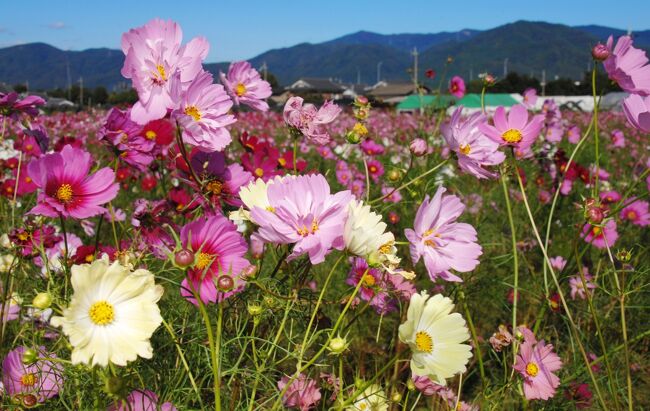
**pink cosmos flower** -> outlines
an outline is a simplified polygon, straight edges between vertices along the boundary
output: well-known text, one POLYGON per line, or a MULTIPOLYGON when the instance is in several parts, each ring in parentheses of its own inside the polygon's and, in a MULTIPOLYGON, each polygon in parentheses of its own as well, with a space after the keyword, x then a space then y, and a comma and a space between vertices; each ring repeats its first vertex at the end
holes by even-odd
POLYGON ((621 210, 620 215, 620 219, 626 219, 636 225, 643 227, 650 225, 650 218, 649 203, 646 201, 644 201, 633 199, 635 201, 630 204, 621 210))
POLYGON ((501 352, 503 348, 507 347, 512 343, 513 337, 505 325, 499 325, 498 331, 493 334, 489 339, 490 344, 496 352, 501 352))
POLYGON ((334 121, 341 111, 341 108, 329 101, 325 101, 322 107, 318 111, 313 104, 303 104, 304 100, 300 97, 292 97, 287 100, 284 108, 283 117, 286 124, 290 127, 298 131, 307 138, 308 141, 321 145, 327 144, 330 140, 330 136, 325 129, 326 125, 334 121))
POLYGON ((589 388, 588 384, 584 383, 572 383, 565 392, 565 398, 569 400, 574 402, 576 409, 591 409, 593 402, 593 395, 589 388))
POLYGON ((222 86, 218 84, 213 84, 213 78, 210 73, 203 71, 188 86, 187 91, 183 92, 179 87, 175 87, 171 94, 174 100, 179 102, 179 107, 172 112, 172 118, 178 121, 183 130, 183 140, 205 152, 222 151, 232 140, 230 133, 225 127, 235 122, 236 118, 232 114, 228 114, 233 104, 222 86))
POLYGON ((625 137, 623 131, 619 130, 620 129, 616 129, 612 131, 611 135, 612 141, 612 145, 615 147, 621 148, 625 147, 625 137))
POLYGON ((134 390, 123 400, 119 400, 113 403, 106 411, 175 411, 177 410, 172 403, 168 402, 158 405, 158 395, 149 390, 134 390))
POLYGON ((528 112, 523 105, 518 104, 512 107, 506 119, 505 108, 501 106, 496 109, 493 119, 495 125, 490 125, 487 121, 483 123, 479 124, 479 129, 486 135, 494 141, 502 145, 511 145, 520 151, 524 151, 530 147, 538 136, 543 126, 544 117, 541 115, 535 115, 529 123, 528 120, 528 112))
POLYGON ((469 224, 455 222, 466 207, 456 195, 443 195, 447 190, 440 186, 432 199, 427 195, 416 213, 414 229, 406 229, 405 234, 410 243, 410 251, 413 263, 416 264, 422 257, 432 282, 439 277, 447 281, 462 282, 461 278, 450 272, 451 268, 460 272, 468 272, 474 269, 479 263, 478 258, 482 253, 482 248, 477 242, 477 231, 469 224))
POLYGON ((528 88, 524 91, 523 96, 523 103, 527 108, 531 109, 535 107, 538 98, 536 89, 534 88, 528 88))
POLYGON ((557 143, 561 142, 563 135, 563 129, 560 123, 553 123, 547 127, 545 135, 546 141, 553 143, 557 143))
POLYGON ((626 92, 645 96, 650 95, 650 66, 645 51, 633 47, 633 42, 631 37, 626 35, 619 38, 614 48, 613 45, 613 36, 610 36, 607 42, 607 47, 610 52, 610 56, 603 62, 604 67, 608 74, 610 79, 614 81, 626 92))
POLYGON ((382 163, 379 161, 374 159, 367 162, 368 169, 368 172, 370 176, 375 183, 377 183, 381 177, 382 176, 384 175, 384 167, 382 163))
POLYGON ((29 176, 41 190, 38 195, 38 204, 27 213, 52 217, 71 217, 77 219, 83 219, 104 213, 106 209, 100 206, 115 198, 120 187, 115 181, 115 173, 108 167, 101 168, 93 174, 89 174, 92 163, 92 158, 89 152, 67 145, 59 152, 45 155, 30 162, 28 168, 29 176))
POLYGON ((564 268, 567 262, 567 260, 560 256, 558 256, 550 258, 551 267, 556 270, 561 272, 564 268))
POLYGON ((129 164, 141 171, 144 171, 148 165, 152 163, 154 159, 153 150, 155 146, 155 142, 142 136, 142 127, 131 120, 130 111, 123 111, 113 107, 109 112, 103 127, 98 133, 101 139, 107 141, 120 151, 119 158, 129 164))
MULTIPOLYGON (((309 378, 303 374, 300 374, 297 378, 293 380, 283 396, 282 401, 285 407, 290 408, 298 408, 302 411, 306 411, 316 406, 316 404, 320 401, 321 397, 320 389, 319 389, 315 380, 309 378)), ((279 382, 278 380, 278 390, 283 391, 291 378, 287 376, 283 376, 279 382)))
POLYGON ((591 294, 591 290, 596 289, 597 285, 590 281, 593 280, 593 276, 589 274, 586 267, 583 267, 583 273, 585 281, 583 285, 582 277, 579 275, 574 276, 569 279, 570 291, 571 298, 575 301, 576 297, 585 300, 587 293, 591 294))
MULTIPOLYGON (((22 361, 26 348, 22 346, 20 346, 8 352, 2 364, 2 383, 7 394, 12 397, 17 396, 34 395, 38 402, 42 403, 58 394, 63 385, 63 369, 61 364, 46 360, 38 360, 34 363, 30 365, 25 365, 22 361)), ((46 351, 45 347, 39 347, 37 350, 39 357, 48 358, 56 358, 56 354, 46 351)))
POLYGON ((449 93, 455 97, 460 99, 460 98, 464 97, 466 91, 466 87, 463 79, 459 76, 453 76, 450 81, 449 86, 449 93))
POLYGON ((572 144, 577 144, 581 137, 580 127, 573 125, 568 127, 567 132, 567 140, 572 144))
POLYGON ((205 38, 198 37, 181 47, 182 33, 180 26, 171 20, 165 21, 158 19, 154 19, 143 26, 130 30, 122 35, 121 47, 125 55, 125 61, 121 73, 124 77, 132 80, 134 88, 138 91, 139 100, 133 107, 131 114, 132 119, 142 125, 165 116, 168 109, 176 108, 177 100, 172 97, 172 88, 180 86, 184 89, 202 70, 202 62, 208 54, 209 46, 205 38))
POLYGON ((590 243, 597 248, 602 249, 608 247, 612 248, 618 237, 616 220, 610 219, 602 226, 593 226, 589 224, 585 224, 581 237, 584 238, 585 242, 590 243))
POLYGON ((610 191, 604 191, 600 193, 600 198, 604 203, 609 204, 614 203, 620 201, 622 197, 621 194, 616 191, 612 190, 610 191))
POLYGON ((493 166, 499 164, 505 160, 505 156, 502 152, 498 151, 499 144, 486 137, 479 129, 478 126, 485 121, 485 116, 479 112, 472 115, 464 121, 461 119, 463 107, 459 106, 454 112, 451 117, 450 122, 442 125, 441 131, 448 145, 458 156, 458 164, 461 169, 480 179, 485 178, 496 177, 497 174, 488 170, 483 167, 493 166))
POLYGON ((251 211, 251 218, 260 224, 258 234, 266 242, 281 244, 295 244, 293 251, 287 259, 290 260, 307 253, 313 265, 324 261, 326 255, 334 248, 339 250, 344 249, 343 230, 347 217, 349 203, 353 198, 349 191, 344 191, 331 195, 328 182, 323 175, 316 174, 296 177, 287 177, 268 186, 267 193, 270 206, 266 210, 255 206, 251 211))
POLYGON ((372 138, 367 138, 360 143, 360 147, 364 153, 371 156, 384 154, 385 150, 384 146, 375 142, 372 138))
POLYGON ((562 363, 558 355, 552 352, 553 348, 551 344, 546 345, 543 340, 537 343, 530 341, 524 341, 520 347, 516 362, 513 368, 520 373, 524 380, 524 391, 525 397, 529 400, 536 399, 547 400, 555 395, 556 388, 560 385, 560 380, 553 372, 558 370, 562 367, 562 363))
POLYGON ((187 272, 187 278, 181 283, 181 295, 197 306, 193 290, 199 295, 203 303, 214 302, 220 302, 241 291, 245 284, 240 273, 251 264, 244 258, 248 248, 247 243, 237 230, 235 225, 222 215, 215 215, 188 223, 181 230, 181 241, 183 248, 192 251, 195 255, 195 263, 187 272))
POLYGON ((254 69, 248 61, 238 61, 230 64, 227 76, 223 73, 220 73, 221 82, 224 86, 228 94, 232 99, 235 105, 243 104, 260 111, 267 111, 270 106, 263 100, 271 96, 272 92, 270 84, 261 78, 257 70, 254 69))
POLYGON ((34 96, 30 95, 20 100, 17 92, 11 92, 7 94, 0 93, 0 115, 17 119, 20 113, 25 113, 32 117, 38 116, 38 107, 45 104, 45 100, 38 96, 34 96))
POLYGON ((635 128, 645 132, 650 133, 650 96, 643 96, 632 94, 623 100, 623 110, 628 121, 635 128))

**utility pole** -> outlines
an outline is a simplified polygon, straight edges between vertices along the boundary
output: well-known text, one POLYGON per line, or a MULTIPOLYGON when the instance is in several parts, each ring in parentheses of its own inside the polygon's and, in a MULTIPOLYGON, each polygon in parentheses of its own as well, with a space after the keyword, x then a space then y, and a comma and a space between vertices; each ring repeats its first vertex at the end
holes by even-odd
POLYGON ((360 85, 361 83, 361 72, 359 67, 357 67, 357 84, 360 85))
POLYGON ((545 96, 546 77, 546 73, 545 70, 542 70, 542 79, 541 83, 542 89, 542 96, 545 96))
POLYGON ((268 68, 266 62, 264 61, 261 67, 260 67, 263 73, 263 78, 266 82, 267 80, 268 68))
POLYGON ((505 78, 507 76, 508 72, 508 59, 507 56, 504 60, 503 77, 505 78))
POLYGON ((83 108, 83 77, 80 77, 79 84, 80 82, 80 108, 83 108))
POLYGON ((68 86, 68 100, 71 100, 71 89, 72 85, 71 78, 69 63, 66 56, 66 67, 68 86))
POLYGON ((413 55, 414 59, 414 84, 418 85, 418 56, 419 54, 416 47, 414 47, 412 52, 411 54, 413 55))
POLYGON ((381 67, 383 63, 383 61, 379 61, 377 65, 377 82, 378 84, 381 80, 381 67))

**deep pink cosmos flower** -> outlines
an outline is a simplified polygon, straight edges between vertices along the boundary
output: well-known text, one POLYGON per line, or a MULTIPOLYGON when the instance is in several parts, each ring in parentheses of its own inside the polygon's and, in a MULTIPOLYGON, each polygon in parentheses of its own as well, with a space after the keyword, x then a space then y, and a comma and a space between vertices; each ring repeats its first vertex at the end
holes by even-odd
POLYGON ((122 35, 121 47, 125 55, 125 61, 121 73, 125 78, 132 79, 134 88, 138 91, 139 100, 133 107, 131 114, 132 119, 142 125, 165 116, 168 110, 177 107, 177 100, 172 98, 172 87, 178 87, 185 88, 202 70, 202 62, 208 54, 209 46, 206 39, 201 37, 195 38, 185 45, 181 47, 182 33, 180 26, 171 20, 165 21, 156 18, 143 26, 130 30, 122 35))
POLYGON ((573 383, 565 390, 565 398, 568 400, 573 401, 577 409, 588 409, 592 407, 593 401, 593 395, 589 388, 588 384, 584 383, 573 383))
POLYGON ((220 209, 222 206, 221 202, 237 207, 244 205, 239 196, 239 192, 241 188, 249 183, 253 178, 250 172, 243 169, 241 165, 235 163, 227 165, 225 161, 225 155, 221 152, 217 152, 207 153, 196 150, 191 154, 190 165, 203 184, 204 196, 199 196, 198 201, 201 202, 205 199, 220 209))
POLYGON ((447 281, 462 282, 461 278, 452 273, 451 269, 461 272, 468 272, 474 269, 479 263, 478 258, 482 253, 482 248, 477 242, 477 231, 469 224, 455 222, 466 207, 456 195, 443 195, 447 190, 440 186, 432 199, 427 195, 416 213, 414 228, 405 230, 405 234, 410 243, 410 251, 412 260, 415 265, 422 257, 432 282, 439 277, 447 281))
POLYGON ((524 341, 520 347, 516 362, 513 368, 520 373, 524 380, 524 393, 526 398, 530 400, 535 399, 547 400, 555 395, 556 388, 560 385, 560 380, 553 372, 558 370, 562 367, 562 363, 558 355, 552 352, 553 348, 551 344, 546 345, 543 340, 536 343, 532 341, 524 341))
POLYGON ((611 132, 612 146, 615 147, 621 148, 625 147, 625 136, 623 132, 624 131, 618 130, 620 129, 616 129, 611 132))
POLYGON ((45 100, 38 96, 27 96, 19 101, 18 94, 14 92, 7 93, 9 94, 0 93, 0 115, 16 119, 20 113, 24 113, 30 116, 34 117, 38 115, 38 107, 45 104, 45 100))
POLYGON ((459 106, 454 112, 451 117, 450 122, 442 125, 441 131, 448 145, 458 156, 458 164, 461 169, 480 179, 483 178, 496 177, 496 173, 487 170, 483 167, 497 165, 505 160, 505 156, 502 152, 498 151, 499 144, 486 137, 478 128, 479 124, 485 122, 485 116, 480 113, 475 113, 463 121, 462 116, 463 107, 459 106))
POLYGON ((149 390, 134 390, 123 400, 118 400, 108 407, 107 411, 175 411, 177 410, 170 401, 162 404, 158 404, 159 400, 157 394, 149 390))
POLYGON ((225 127, 235 122, 235 117, 228 113, 232 106, 232 102, 220 84, 213 84, 213 79, 211 74, 207 72, 201 72, 189 85, 185 93, 177 86, 172 92, 173 99, 179 102, 179 107, 172 112, 172 118, 178 121, 182 128, 184 141, 206 152, 221 151, 232 142, 231 134, 225 127))
POLYGON ((66 145, 60 152, 45 155, 30 162, 28 168, 29 176, 41 190, 38 195, 38 204, 27 213, 52 217, 62 216, 82 219, 98 215, 107 212, 105 208, 100 206, 114 199, 119 189, 119 185, 115 181, 115 174, 110 168, 106 167, 100 169, 93 174, 88 174, 93 161, 89 152, 66 145))
POLYGON ((637 200, 632 197, 633 202, 621 210, 620 215, 621 219, 628 220, 634 224, 643 227, 650 225, 650 212, 649 210, 650 206, 647 201, 637 200))
POLYGON ((453 76, 450 81, 449 86, 449 93, 455 97, 460 99, 460 98, 464 97, 466 91, 466 87, 463 79, 459 76, 453 76))
POLYGON ((300 97, 290 97, 285 104, 283 115, 285 123, 293 129, 298 131, 307 138, 308 141, 321 145, 328 143, 330 140, 330 136, 325 129, 326 125, 334 121, 341 111, 340 107, 329 101, 325 101, 322 107, 318 111, 313 104, 303 104, 304 100, 300 97))
POLYGON ((373 159, 367 162, 368 171, 369 175, 375 183, 379 182, 379 179, 383 176, 385 171, 383 165, 380 161, 373 159))
MULTIPOLYGON (((7 394, 11 397, 30 395, 34 395, 38 402, 42 403, 58 394, 63 385, 63 367, 58 363, 46 360, 38 360, 30 365, 25 365, 22 361, 26 348, 20 346, 8 352, 2 364, 2 383, 7 394)), ((44 358, 56 358, 56 354, 46 351, 45 347, 39 347, 37 350, 38 356, 44 358)))
POLYGON ((626 35, 619 38, 614 48, 613 45, 613 36, 610 36, 607 42, 607 47, 610 52, 610 56, 603 62, 604 67, 608 74, 610 79, 614 81, 626 92, 645 96, 650 95, 650 66, 645 51, 633 47, 633 42, 631 37, 626 35))
POLYGON ((130 110, 124 111, 114 108, 110 110, 103 127, 98 133, 100 139, 108 141, 115 149, 119 151, 119 159, 143 172, 148 165, 152 163, 154 159, 153 150, 155 146, 155 141, 146 138, 142 136, 142 127, 130 119, 130 110))
POLYGON ((244 257, 248 248, 246 241, 236 229, 235 225, 222 215, 216 215, 205 218, 201 218, 185 225, 181 231, 181 241, 183 248, 192 251, 195 255, 195 263, 187 272, 187 278, 181 283, 181 295, 193 303, 197 304, 192 291, 199 295, 203 303, 214 302, 219 302, 241 291, 245 285, 240 273, 251 264, 244 257))
POLYGON ((586 299, 587 294, 591 294, 591 290, 595 289, 597 286, 592 282, 593 276, 589 274, 587 268, 583 266, 583 273, 585 281, 583 285, 582 277, 578 275, 569 278, 570 292, 571 297, 574 301, 577 297, 581 299, 586 299))
POLYGON ((618 237, 616 220, 610 219, 602 226, 593 226, 589 224, 585 224, 581 237, 584 238, 585 242, 590 243, 595 247, 601 249, 613 246, 618 237))
MULTIPOLYGON (((321 400, 321 393, 315 380, 309 378, 303 374, 300 374, 297 378, 293 380, 283 396, 282 401, 285 407, 290 408, 297 408, 302 411, 306 411, 316 406, 316 404, 321 400)), ((279 382, 278 380, 278 390, 283 391, 291 378, 287 376, 283 376, 279 382)))
POLYGON ((650 96, 643 96, 632 94, 623 100, 623 110, 628 121, 632 126, 647 133, 650 133, 650 96))
POLYGON ((343 229, 348 215, 348 205, 353 198, 349 191, 344 191, 331 195, 329 184, 322 174, 311 175, 294 177, 286 177, 281 180, 276 179, 274 184, 268 186, 267 193, 270 206, 267 210, 255 206, 251 211, 252 219, 259 224, 259 236, 267 242, 279 244, 295 244, 293 251, 287 259, 290 260, 307 253, 313 265, 321 263, 332 248, 340 250, 344 248, 343 229))
POLYGON ((384 146, 375 142, 372 138, 367 138, 360 143, 360 147, 364 153, 371 156, 384 154, 385 150, 384 146))
POLYGON ((479 129, 486 135, 494 141, 502 145, 511 145, 520 151, 524 151, 530 147, 538 136, 543 126, 544 117, 541 115, 535 115, 529 123, 527 109, 522 105, 519 104, 512 107, 506 119, 505 108, 501 106, 496 109, 493 119, 495 125, 490 125, 487 121, 479 125, 479 129))
POLYGON ((220 73, 221 82, 224 86, 228 94, 232 99, 235 105, 243 104, 260 111, 267 111, 270 106, 263 100, 271 96, 272 92, 270 84, 261 78, 257 70, 254 69, 248 61, 238 61, 230 64, 227 76, 223 73, 220 73))

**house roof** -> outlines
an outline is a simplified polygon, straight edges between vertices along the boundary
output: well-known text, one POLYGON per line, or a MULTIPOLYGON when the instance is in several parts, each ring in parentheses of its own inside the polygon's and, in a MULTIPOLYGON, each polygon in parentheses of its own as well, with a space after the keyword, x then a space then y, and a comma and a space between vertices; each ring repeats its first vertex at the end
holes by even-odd
POLYGON ((417 89, 415 85, 409 81, 405 83, 391 83, 381 84, 376 87, 369 92, 370 95, 376 97, 380 98, 384 98, 398 96, 403 96, 417 93, 417 89))
MULTIPOLYGON (((510 107, 518 103, 510 94, 502 93, 487 93, 484 97, 484 103, 486 107, 495 106, 499 106, 510 107)), ((468 93, 455 104, 461 105, 467 108, 481 108, 481 95, 474 93, 468 93)))
POLYGON ((454 97, 447 95, 438 96, 428 95, 411 95, 407 97, 396 106, 397 110, 412 110, 429 107, 441 108, 445 108, 456 103, 456 99, 454 97))
POLYGON ((335 83, 331 80, 326 78, 301 78, 286 88, 287 90, 298 91, 308 91, 330 93, 338 93, 343 91, 344 87, 340 84, 335 83))

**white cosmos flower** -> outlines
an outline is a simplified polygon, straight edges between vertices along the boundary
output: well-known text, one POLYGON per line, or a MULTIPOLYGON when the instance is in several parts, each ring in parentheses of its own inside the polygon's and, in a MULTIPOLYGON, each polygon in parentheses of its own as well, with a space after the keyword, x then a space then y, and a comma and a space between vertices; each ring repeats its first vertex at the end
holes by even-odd
POLYGON ((366 388, 361 394, 356 397, 352 406, 345 409, 348 411, 388 411, 388 402, 387 397, 383 389, 378 384, 373 384, 366 388))
POLYGON ((441 385, 446 385, 446 379, 466 371, 466 364, 472 355, 470 346, 461 343, 469 339, 469 333, 465 321, 459 313, 450 313, 455 306, 450 299, 439 294, 429 297, 425 290, 420 294, 414 294, 411 298, 406 322, 399 326, 399 337, 401 341, 409 345, 412 351, 411 369, 413 374, 417 376, 427 376, 433 381, 441 385))
POLYGON ((363 201, 352 200, 349 204, 349 208, 348 217, 344 229, 344 239, 346 248, 353 254, 367 258, 371 255, 380 252, 383 254, 394 254, 394 249, 393 245, 395 240, 394 235, 390 232, 385 231, 387 227, 386 223, 382 222, 382 216, 372 211, 369 205, 364 205, 363 201))
POLYGON ((52 317, 51 324, 56 327, 61 326, 64 334, 68 337, 73 348, 71 358, 73 364, 83 363, 91 365, 107 366, 109 362, 120 366, 124 366, 138 357, 152 358, 153 350, 149 340, 162 321, 157 303, 163 294, 163 287, 155 284, 153 274, 145 269, 133 270, 116 262, 110 265, 107 257, 96 260, 91 264, 75 265, 71 267, 71 281, 74 292, 68 307, 64 309, 62 317, 52 317))
POLYGON ((266 182, 262 179, 258 178, 254 181, 250 182, 247 186, 241 188, 239 192, 240 199, 241 199, 245 206, 229 214, 229 219, 236 222, 239 221, 251 221, 255 224, 250 215, 250 211, 255 207, 259 207, 270 211, 272 208, 269 201, 267 191, 269 185, 281 180, 284 177, 277 177, 266 182))

